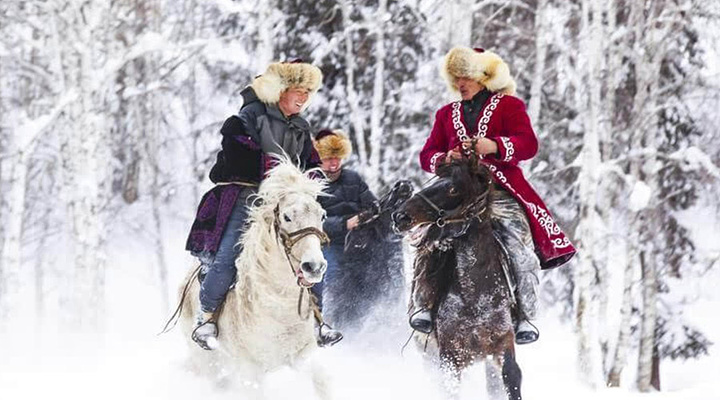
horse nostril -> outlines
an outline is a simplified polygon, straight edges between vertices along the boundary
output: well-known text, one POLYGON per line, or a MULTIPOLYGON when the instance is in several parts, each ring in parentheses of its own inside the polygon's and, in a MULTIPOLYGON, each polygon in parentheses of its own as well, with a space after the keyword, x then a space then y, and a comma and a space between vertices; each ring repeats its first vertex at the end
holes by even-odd
POLYGON ((317 262, 303 262, 301 265, 301 270, 305 273, 315 273, 321 270, 322 266, 322 264, 317 262))

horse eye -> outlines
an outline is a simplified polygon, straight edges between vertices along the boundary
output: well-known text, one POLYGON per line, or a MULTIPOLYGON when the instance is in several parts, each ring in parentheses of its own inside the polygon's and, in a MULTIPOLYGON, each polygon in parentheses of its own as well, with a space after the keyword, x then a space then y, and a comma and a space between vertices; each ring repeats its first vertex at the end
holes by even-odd
POLYGON ((291 222, 290 216, 289 218, 287 214, 284 214, 283 216, 285 221, 287 222, 291 222))
POLYGON ((327 217, 326 214, 322 214, 321 219, 322 223, 323 222, 325 221, 327 217))
POLYGON ((457 195, 458 193, 458 192, 455 186, 451 186, 448 191, 450 195, 457 195))

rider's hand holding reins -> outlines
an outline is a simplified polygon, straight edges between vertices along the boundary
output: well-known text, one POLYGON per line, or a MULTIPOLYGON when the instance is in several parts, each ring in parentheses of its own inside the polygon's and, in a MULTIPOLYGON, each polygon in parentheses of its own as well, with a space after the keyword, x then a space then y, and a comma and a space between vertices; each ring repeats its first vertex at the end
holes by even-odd
MULTIPOLYGON (((491 139, 483 138, 479 138, 475 140, 475 145, 474 150, 476 154, 481 155, 493 154, 497 153, 498 149, 497 143, 491 139)), ((463 146, 472 146, 473 140, 463 141, 463 146)))
POLYGON ((448 152, 445 159, 445 163, 449 163, 456 159, 462 159, 463 155, 460 146, 458 146, 448 152))
POLYGON ((352 230, 358 226, 359 222, 359 218, 357 215, 347 220, 346 225, 346 227, 348 231, 352 230))

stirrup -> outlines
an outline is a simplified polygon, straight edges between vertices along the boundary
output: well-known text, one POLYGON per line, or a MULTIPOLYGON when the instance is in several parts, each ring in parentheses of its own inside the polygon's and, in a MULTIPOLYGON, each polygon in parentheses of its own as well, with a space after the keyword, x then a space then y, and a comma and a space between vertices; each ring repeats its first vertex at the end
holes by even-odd
POLYGON ((428 309, 423 308, 416 311, 410 316, 409 321, 410 326, 415 330, 423 333, 428 334, 432 332, 433 328, 433 321, 431 313, 428 309))
POLYGON ((204 322, 199 324, 192 332, 191 336, 192 340, 205 350, 213 350, 217 348, 219 343, 217 339, 218 333, 218 329, 216 323, 212 320, 208 320, 204 322))
POLYGON ((520 345, 533 343, 539 339, 539 332, 537 328, 530 321, 526 320, 522 320, 516 325, 515 332, 515 342, 520 345))
POLYGON ((334 345, 343 339, 343 334, 339 331, 334 329, 329 325, 323 322, 316 326, 316 339, 318 347, 330 347, 334 345))

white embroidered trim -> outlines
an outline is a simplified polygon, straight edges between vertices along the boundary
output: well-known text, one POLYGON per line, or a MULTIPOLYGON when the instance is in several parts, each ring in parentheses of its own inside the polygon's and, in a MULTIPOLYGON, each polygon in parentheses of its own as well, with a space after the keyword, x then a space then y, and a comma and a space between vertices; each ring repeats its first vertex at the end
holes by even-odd
POLYGON ((468 135, 465 127, 461 119, 461 102, 455 102, 452 106, 453 110, 452 111, 452 120, 453 126, 456 131, 456 134, 461 141, 466 141, 470 139, 468 135))
POLYGON ((504 161, 510 161, 515 151, 514 150, 514 145, 510 140, 509 138, 505 137, 500 137, 501 140, 506 150, 505 156, 503 160, 504 161))
POLYGON ((504 97, 504 93, 494 94, 490 101, 490 103, 485 109, 482 117, 478 122, 478 137, 485 137, 487 133, 488 128, 488 124, 492 116, 500 101, 504 97))
POLYGON ((552 237, 561 235, 561 230, 550 215, 547 210, 536 204, 526 201, 509 183, 507 178, 502 172, 497 170, 497 167, 491 164, 486 164, 488 168, 492 171, 505 188, 509 190, 521 201, 528 206, 532 213, 533 218, 535 218, 544 230, 555 248, 565 248, 572 245, 567 237, 558 237, 554 238, 552 237))
POLYGON ((445 153, 439 152, 433 155, 430 161, 430 169, 432 173, 434 173, 436 169, 437 165, 437 160, 441 157, 445 155, 445 153))

